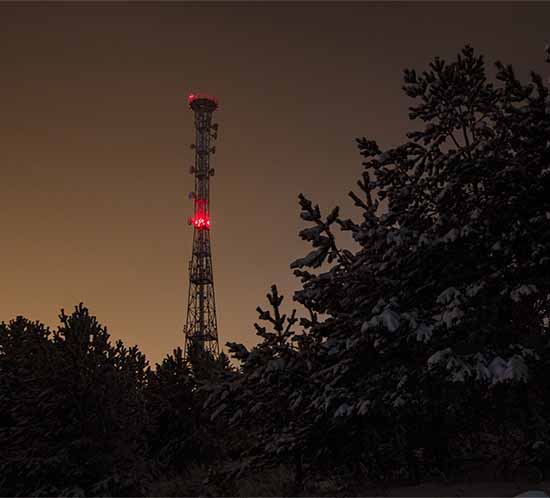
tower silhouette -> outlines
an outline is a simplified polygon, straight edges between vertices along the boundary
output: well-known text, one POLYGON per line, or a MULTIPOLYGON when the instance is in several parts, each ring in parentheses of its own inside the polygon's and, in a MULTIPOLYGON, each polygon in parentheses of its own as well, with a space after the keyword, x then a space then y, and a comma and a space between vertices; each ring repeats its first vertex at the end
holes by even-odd
POLYGON ((189 219, 189 224, 194 226, 192 256, 189 266, 189 282, 188 305, 186 324, 184 329, 185 341, 184 350, 187 357, 192 344, 203 350, 211 353, 217 357, 219 352, 210 239, 210 189, 209 178, 214 175, 214 169, 210 167, 210 153, 215 154, 215 147, 210 147, 210 142, 217 138, 218 124, 212 124, 212 113, 218 108, 218 99, 202 94, 193 94, 188 97, 189 107, 194 111, 196 136, 196 143, 191 145, 191 149, 195 149, 195 164, 191 167, 190 173, 195 175, 195 190, 189 194, 194 203, 194 214, 189 219))

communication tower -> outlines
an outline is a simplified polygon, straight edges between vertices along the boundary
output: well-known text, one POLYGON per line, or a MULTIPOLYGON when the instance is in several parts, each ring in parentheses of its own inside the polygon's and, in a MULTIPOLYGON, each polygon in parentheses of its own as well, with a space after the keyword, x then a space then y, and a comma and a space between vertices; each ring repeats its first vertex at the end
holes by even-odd
POLYGON ((218 124, 212 124, 212 113, 218 108, 218 99, 202 94, 191 94, 188 98, 188 104, 194 112, 196 136, 195 143, 190 145, 195 151, 195 162, 189 172, 194 175, 195 180, 194 184, 195 190, 188 195, 194 202, 194 214, 189 219, 189 224, 193 226, 194 231, 193 235, 192 256, 189 265, 189 283, 188 306, 186 324, 184 329, 185 341, 184 351, 187 356, 192 343, 217 357, 219 352, 210 239, 211 220, 210 215, 210 189, 209 178, 214 175, 214 169, 210 167, 210 153, 215 154, 215 146, 211 146, 211 140, 217 139, 218 124))

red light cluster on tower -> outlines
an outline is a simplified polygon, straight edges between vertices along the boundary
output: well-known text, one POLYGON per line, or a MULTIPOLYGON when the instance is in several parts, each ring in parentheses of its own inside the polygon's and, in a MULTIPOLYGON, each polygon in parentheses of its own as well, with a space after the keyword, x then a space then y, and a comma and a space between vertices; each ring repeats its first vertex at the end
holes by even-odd
POLYGON ((192 219, 191 217, 191 222, 194 226, 195 228, 200 229, 209 228, 210 226, 210 220, 207 218, 201 218, 193 217, 192 219))
POLYGON ((205 200, 196 199, 195 202, 196 205, 195 210, 195 215, 190 218, 190 222, 195 228, 200 229, 210 229, 210 221, 208 211, 205 200))

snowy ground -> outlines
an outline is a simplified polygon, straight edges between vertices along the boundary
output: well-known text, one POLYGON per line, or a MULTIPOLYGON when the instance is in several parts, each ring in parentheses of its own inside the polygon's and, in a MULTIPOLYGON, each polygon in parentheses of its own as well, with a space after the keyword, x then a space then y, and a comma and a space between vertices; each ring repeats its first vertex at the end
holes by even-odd
POLYGON ((529 482, 518 482, 489 482, 463 483, 451 484, 447 485, 438 483, 427 483, 416 486, 396 487, 385 489, 372 489, 367 491, 363 496, 397 497, 436 497, 440 498, 453 497, 493 497, 550 498, 550 481, 542 481, 537 483, 529 482))
POLYGON ((546 492, 539 490, 529 490, 527 491, 522 493, 515 498, 548 498, 548 496, 546 492))

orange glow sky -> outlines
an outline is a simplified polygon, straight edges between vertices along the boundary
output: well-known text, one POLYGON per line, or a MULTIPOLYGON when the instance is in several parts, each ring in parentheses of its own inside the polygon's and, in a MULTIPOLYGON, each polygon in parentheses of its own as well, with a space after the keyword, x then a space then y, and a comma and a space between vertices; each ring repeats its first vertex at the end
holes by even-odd
MULTIPOLYGON (((530 68, 548 76, 550 65, 544 65, 544 44, 550 41, 550 3, 317 3, 111 3, 0 3, 0 322, 22 315, 56 328, 61 307, 70 312, 81 300, 116 339, 121 338, 128 345, 138 344, 153 364, 183 342, 182 328, 186 318, 188 279, 187 268, 191 253, 192 229, 186 224, 193 207, 186 194, 194 188, 189 169, 195 157, 188 145, 194 141, 193 116, 185 100, 191 91, 217 95, 221 106, 214 116, 220 127, 211 186, 212 250, 220 342, 239 341, 249 346, 255 343, 256 306, 266 307, 265 293, 274 282, 285 295, 286 311, 292 308, 291 294, 299 285, 288 264, 307 253, 309 246, 296 235, 305 224, 299 219, 298 193, 304 192, 326 212, 338 203, 345 217, 359 218, 347 194, 363 171, 354 138, 365 135, 388 147, 402 142, 410 125, 407 115, 409 100, 401 91, 403 68, 424 69, 435 54, 450 59, 468 42, 492 63, 497 59, 513 64, 523 79, 530 68)), ((341 235, 346 247, 353 248, 346 233, 341 235)))

